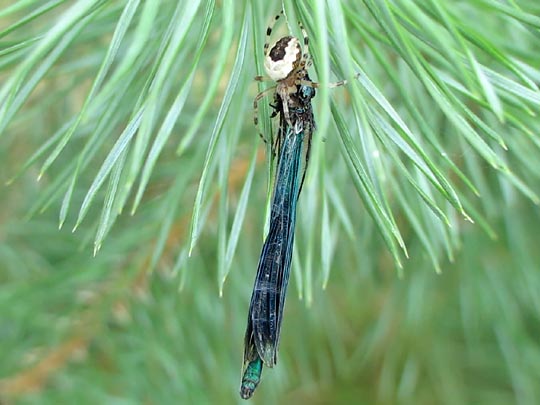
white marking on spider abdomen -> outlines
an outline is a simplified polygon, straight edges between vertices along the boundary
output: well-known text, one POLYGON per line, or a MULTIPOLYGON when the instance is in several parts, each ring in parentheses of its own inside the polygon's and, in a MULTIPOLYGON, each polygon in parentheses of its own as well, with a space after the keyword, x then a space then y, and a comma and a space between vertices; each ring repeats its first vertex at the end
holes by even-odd
POLYGON ((290 36, 282 38, 275 43, 265 57, 264 63, 264 67, 268 75, 272 80, 277 81, 285 79, 296 67, 301 58, 302 54, 298 38, 290 36))

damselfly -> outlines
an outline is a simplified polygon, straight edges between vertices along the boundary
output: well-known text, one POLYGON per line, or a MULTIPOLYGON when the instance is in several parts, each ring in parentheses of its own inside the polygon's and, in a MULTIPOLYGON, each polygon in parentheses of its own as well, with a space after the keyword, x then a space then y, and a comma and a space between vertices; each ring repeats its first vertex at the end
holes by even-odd
POLYGON ((315 94, 315 89, 307 86, 299 86, 297 92, 289 96, 289 111, 290 125, 286 119, 280 101, 276 100, 280 118, 280 125, 277 137, 278 147, 278 161, 271 212, 269 232, 264 243, 258 266, 256 278, 251 300, 245 338, 244 361, 245 368, 241 388, 241 396, 246 399, 250 397, 258 384, 262 371, 263 364, 270 367, 276 364, 280 330, 291 264, 296 216, 296 206, 304 178, 308 158, 312 132, 314 128, 313 115, 310 100, 315 94), (303 175, 300 175, 304 144, 306 144, 306 162, 303 175))
MULTIPOLYGON (((308 49, 309 40, 306 32, 299 22, 303 34, 304 46, 303 53, 298 39, 292 36, 286 36, 280 39, 270 48, 268 41, 272 32, 273 26, 267 28, 267 38, 264 48, 265 57, 264 66, 269 78, 276 81, 276 85, 258 94, 254 101, 255 124, 257 124, 257 103, 268 93, 274 89, 274 112, 271 117, 279 116, 279 125, 275 143, 271 146, 278 156, 270 218, 270 227, 261 252, 249 309, 244 345, 244 363, 240 394, 243 399, 250 398, 260 381, 263 366, 272 367, 276 364, 282 317, 291 265, 296 217, 296 207, 308 164, 312 137, 315 125, 311 101, 315 94, 315 89, 319 85, 311 81, 306 69, 311 65, 308 49), (305 152, 305 159, 302 165, 302 156, 305 152)), ((333 87, 346 83, 342 81, 331 85, 333 87)), ((274 24, 279 18, 281 14, 275 17, 274 24)), ((255 80, 265 80, 259 76, 255 80)))

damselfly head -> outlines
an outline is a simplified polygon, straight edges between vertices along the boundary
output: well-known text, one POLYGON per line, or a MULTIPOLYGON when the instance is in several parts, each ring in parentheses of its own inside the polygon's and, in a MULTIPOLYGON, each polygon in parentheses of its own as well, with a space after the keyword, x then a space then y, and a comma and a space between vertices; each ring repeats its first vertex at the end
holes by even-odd
POLYGON ((290 36, 285 36, 277 41, 270 49, 270 50, 265 57, 264 64, 266 72, 271 79, 275 81, 279 81, 288 77, 296 68, 302 57, 302 52, 299 41, 297 38, 290 36))

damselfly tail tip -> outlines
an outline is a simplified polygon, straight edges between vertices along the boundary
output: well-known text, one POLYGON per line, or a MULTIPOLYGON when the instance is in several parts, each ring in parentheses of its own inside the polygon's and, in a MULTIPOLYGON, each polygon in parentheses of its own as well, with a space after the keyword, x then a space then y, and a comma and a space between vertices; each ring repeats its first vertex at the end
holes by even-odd
POLYGON ((248 363, 243 374, 240 389, 240 396, 244 399, 248 399, 252 396, 260 381, 263 367, 262 359, 256 357, 256 359, 248 363))
POLYGON ((241 398, 246 400, 250 398, 253 394, 256 387, 257 386, 254 386, 242 385, 240 389, 240 394, 241 398))

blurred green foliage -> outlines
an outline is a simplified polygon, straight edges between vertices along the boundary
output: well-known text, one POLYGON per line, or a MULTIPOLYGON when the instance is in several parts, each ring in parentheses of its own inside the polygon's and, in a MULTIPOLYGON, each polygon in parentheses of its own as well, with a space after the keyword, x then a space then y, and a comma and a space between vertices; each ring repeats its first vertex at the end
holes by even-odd
MULTIPOLYGON (((27 0, 0 2, 0 359, 0 403, 90 403, 238 403, 243 336, 250 293, 262 241, 271 171, 252 121, 252 101, 258 90, 252 78, 262 72, 262 47, 267 24, 283 4, 252 1, 27 0)), ((540 153, 540 40, 540 6, 536 0, 409 1, 309 0, 283 3, 289 21, 276 31, 299 33, 295 20, 302 20, 310 35, 314 77, 323 84, 361 74, 345 88, 320 88, 315 103, 318 125, 308 177, 299 204, 295 255, 277 368, 265 371, 252 403, 475 404, 536 404, 540 397, 540 252, 538 248, 540 153)), ((265 101, 260 110, 264 133, 272 130, 265 101)))

